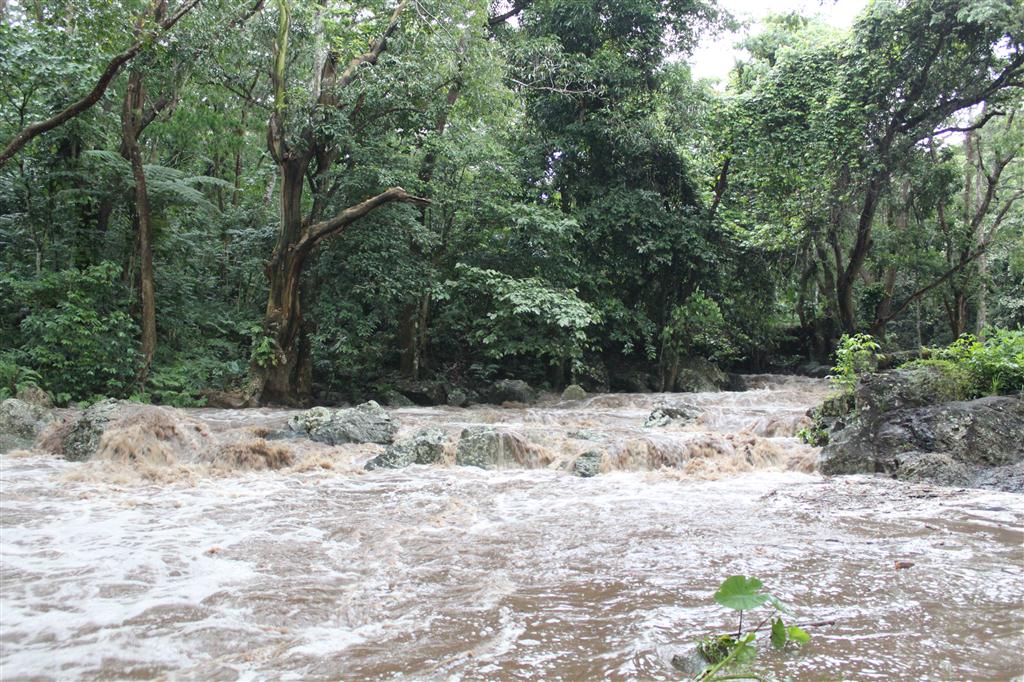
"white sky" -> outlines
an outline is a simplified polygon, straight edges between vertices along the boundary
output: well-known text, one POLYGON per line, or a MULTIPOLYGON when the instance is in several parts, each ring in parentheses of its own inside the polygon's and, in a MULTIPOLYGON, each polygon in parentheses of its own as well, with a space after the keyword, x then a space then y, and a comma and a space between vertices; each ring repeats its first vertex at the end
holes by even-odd
POLYGON ((806 15, 819 15, 828 23, 837 27, 849 27, 855 18, 866 5, 868 0, 760 0, 719 0, 719 6, 730 12, 739 20, 750 20, 750 25, 739 32, 705 38, 689 60, 695 78, 718 78, 723 80, 733 66, 736 57, 742 55, 742 51, 735 48, 735 43, 749 33, 756 33, 758 29, 756 22, 768 15, 796 11, 806 15))

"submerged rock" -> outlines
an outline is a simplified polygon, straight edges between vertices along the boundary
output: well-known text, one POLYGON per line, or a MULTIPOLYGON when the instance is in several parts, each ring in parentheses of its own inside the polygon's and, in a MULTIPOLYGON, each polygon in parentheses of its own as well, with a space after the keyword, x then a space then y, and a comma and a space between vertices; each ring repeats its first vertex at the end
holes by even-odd
POLYGON ((471 427, 462 432, 456 450, 456 464, 460 466, 473 466, 485 469, 516 468, 537 468, 546 464, 537 449, 516 434, 497 431, 490 427, 471 427))
POLYGON ((0 403, 0 454, 13 450, 31 447, 34 442, 46 425, 54 420, 48 410, 40 406, 18 398, 10 398, 0 403))
POLYGON ((288 426, 295 433, 304 434, 312 440, 332 445, 351 443, 367 443, 390 444, 393 440, 399 426, 382 407, 373 400, 352 408, 332 410, 324 407, 315 407, 298 414, 289 419, 288 426))
POLYGON ((699 409, 691 405, 685 404, 658 404, 648 417, 645 423, 645 427, 663 427, 673 424, 686 424, 695 421, 701 413, 699 409))
POLYGON ((601 451, 592 451, 585 452, 577 457, 573 464, 572 470, 575 475, 581 477, 592 477, 600 474, 601 463, 604 455, 601 451))
POLYGON ((527 404, 534 402, 537 397, 536 391, 526 382, 522 380, 511 380, 507 379, 494 382, 487 391, 485 397, 488 403, 501 404, 507 402, 513 402, 527 404))
POLYGON ((420 431, 408 438, 403 439, 388 447, 385 452, 372 459, 367 463, 365 468, 369 470, 381 468, 401 468, 416 464, 432 464, 441 461, 444 455, 444 445, 446 438, 444 431, 436 428, 428 428, 420 431))
POLYGON ((561 395, 561 400, 566 401, 573 401, 582 400, 587 397, 587 392, 582 387, 577 384, 572 384, 565 388, 561 395))

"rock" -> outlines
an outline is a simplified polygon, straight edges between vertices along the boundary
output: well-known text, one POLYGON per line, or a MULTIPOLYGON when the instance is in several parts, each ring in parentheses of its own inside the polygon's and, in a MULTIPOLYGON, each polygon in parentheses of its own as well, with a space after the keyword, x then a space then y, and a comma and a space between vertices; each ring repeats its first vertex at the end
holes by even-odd
POLYGON ((53 408, 53 400, 51 395, 45 390, 34 384, 25 384, 18 387, 15 397, 23 402, 40 407, 40 408, 49 409, 53 408))
POLYGON ((716 392, 728 385, 728 378, 717 365, 703 358, 689 358, 682 361, 677 375, 675 384, 671 389, 680 392, 716 392))
POLYGON ((845 390, 827 397, 821 406, 808 410, 807 415, 811 420, 811 424, 807 432, 813 437, 805 440, 813 445, 819 446, 828 444, 834 435, 855 421, 857 417, 853 393, 845 390))
POLYGON ((215 408, 240 409, 254 406, 253 401, 250 397, 239 391, 228 391, 208 390, 200 393, 200 397, 205 399, 205 406, 215 408))
POLYGON ((444 431, 434 428, 422 430, 408 438, 403 439, 388 447, 385 452, 369 461, 365 468, 369 470, 380 468, 401 468, 416 464, 432 464, 441 461, 444 455, 444 445, 446 438, 444 431))
POLYGON ((591 451, 585 452, 577 457, 573 464, 572 470, 574 475, 581 477, 593 477, 600 473, 601 462, 603 458, 603 453, 599 451, 591 451))
POLYGON ((915 482, 926 482, 952 486, 965 486, 971 484, 971 473, 966 465, 953 459, 950 455, 944 453, 916 452, 901 453, 895 460, 899 468, 899 479, 915 482))
POLYGON ((647 393, 657 389, 657 383, 651 375, 645 371, 627 368, 612 373, 609 380, 611 390, 620 392, 633 393, 647 393))
POLYGON ((324 407, 315 407, 298 414, 289 419, 288 425, 291 430, 300 434, 305 434, 312 440, 333 445, 349 443, 367 443, 390 444, 398 428, 397 424, 385 410, 375 401, 370 401, 352 408, 332 410, 324 407))
POLYGON ((385 393, 383 398, 386 405, 393 408, 411 407, 416 405, 413 401, 399 391, 391 390, 385 393))
POLYGON ((70 428, 64 434, 60 447, 61 453, 67 459, 73 461, 85 461, 92 457, 96 451, 104 431, 109 423, 115 418, 122 407, 122 402, 111 398, 96 403, 85 409, 79 417, 70 424, 70 428))
POLYGON ((832 374, 832 368, 826 365, 811 361, 802 364, 796 367, 795 373, 813 378, 826 378, 832 374))
POLYGON ((861 416, 871 420, 886 412, 898 409, 927 406, 961 399, 965 397, 957 386, 956 382, 936 366, 916 366, 887 372, 866 374, 859 380, 855 390, 855 405, 861 416))
MULTIPOLYGON (((992 396, 969 401, 955 401, 941 404, 905 406, 879 413, 865 411, 847 427, 835 433, 821 454, 820 469, 825 475, 868 473, 885 473, 896 478, 959 485, 979 485, 991 480, 985 471, 993 467, 1018 466, 1024 459, 1024 440, 1021 426, 1024 422, 1024 401, 1017 397, 992 396)), ((904 406, 910 401, 907 393, 898 390, 884 392, 885 399, 904 406)))
POLYGON ((447 389, 443 381, 435 380, 401 380, 395 386, 396 390, 415 404, 422 406, 434 406, 447 404, 447 389))
POLYGON ((566 432, 567 437, 580 440, 597 441, 603 440, 604 436, 600 431, 585 428, 583 429, 571 430, 566 432))
POLYGON ((454 407, 466 407, 479 401, 479 396, 475 391, 468 389, 463 389, 459 387, 453 387, 448 391, 447 402, 448 405, 454 407))
POLYGON ((473 466, 485 469, 518 468, 538 468, 546 463, 536 448, 517 435, 505 432, 499 432, 490 427, 471 427, 462 432, 456 450, 456 464, 460 466, 473 466))
POLYGON ((744 392, 749 390, 745 377, 740 374, 730 372, 726 374, 726 384, 723 386, 724 390, 731 392, 744 392))
POLYGON ((670 424, 686 424, 695 421, 701 413, 699 409, 691 405, 683 404, 663 404, 656 405, 656 406, 647 419, 645 423, 645 427, 664 427, 670 424))
POLYGON ((587 396, 587 392, 582 387, 577 384, 571 384, 561 393, 561 400, 566 401, 576 401, 585 399, 587 396))
POLYGON ((0 403, 0 453, 5 453, 17 449, 30 448, 44 427, 53 420, 52 416, 45 408, 18 398, 9 398, 0 403))
POLYGON ((494 404, 501 404, 507 402, 511 402, 527 404, 531 403, 536 400, 536 393, 532 387, 526 382, 522 380, 511 380, 507 379, 497 381, 492 384, 485 395, 487 402, 494 404))

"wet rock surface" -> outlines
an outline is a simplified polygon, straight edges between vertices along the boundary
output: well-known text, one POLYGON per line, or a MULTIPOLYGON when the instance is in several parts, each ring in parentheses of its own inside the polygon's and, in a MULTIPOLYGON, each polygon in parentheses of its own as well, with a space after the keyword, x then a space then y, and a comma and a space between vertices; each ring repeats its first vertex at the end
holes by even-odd
POLYGON ((975 485, 1024 490, 1011 479, 1007 482, 995 481, 989 467, 1017 467, 1024 459, 1024 404, 1019 397, 993 396, 967 401, 935 402, 942 394, 935 391, 934 376, 929 372, 898 372, 898 376, 882 378, 873 376, 857 389, 858 418, 831 435, 830 443, 822 450, 820 468, 826 474, 881 473, 907 480, 928 481, 949 485, 975 485))
POLYGON ((665 427, 671 425, 684 425, 696 421, 701 413, 700 409, 692 405, 681 403, 672 404, 663 403, 656 406, 645 421, 645 427, 652 428, 665 427))
POLYGON ((587 396, 587 392, 582 387, 577 384, 571 384, 564 389, 561 395, 561 400, 566 401, 573 401, 584 400, 587 396))
POLYGON ((385 452, 370 460, 366 465, 366 469, 370 470, 384 468, 401 468, 416 464, 426 465, 438 463, 443 459, 445 452, 446 433, 442 430, 434 427, 422 430, 407 438, 401 439, 389 446, 385 452))
POLYGON ((540 468, 544 463, 538 449, 518 434, 496 430, 490 427, 483 426, 465 429, 460 436, 456 449, 455 461, 458 466, 470 466, 485 469, 527 468, 540 468))
POLYGON ((513 403, 528 404, 532 403, 538 398, 537 393, 526 381, 515 379, 507 379, 494 382, 484 393, 484 397, 487 402, 493 404, 513 403))
POLYGON ((288 422, 289 429, 296 434, 305 436, 315 441, 332 445, 355 443, 367 443, 390 444, 398 430, 398 425, 386 410, 373 400, 355 407, 335 410, 323 407, 316 407, 305 411, 291 417, 288 422))
POLYGON ((0 452, 4 452, 31 447, 46 425, 54 420, 51 414, 45 407, 17 398, 9 398, 0 403, 0 452))
POLYGON ((574 461, 572 469, 573 473, 577 476, 586 478, 595 476, 600 473, 601 462, 604 456, 603 452, 592 450, 583 453, 574 461))

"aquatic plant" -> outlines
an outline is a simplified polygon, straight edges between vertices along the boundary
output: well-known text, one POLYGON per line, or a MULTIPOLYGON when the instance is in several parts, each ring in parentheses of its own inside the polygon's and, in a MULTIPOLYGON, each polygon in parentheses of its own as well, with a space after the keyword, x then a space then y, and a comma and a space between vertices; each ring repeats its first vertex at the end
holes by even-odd
POLYGON ((779 598, 763 589, 763 582, 755 577, 735 575, 729 577, 723 582, 714 596, 716 602, 739 613, 739 623, 735 634, 723 634, 706 637, 697 644, 697 651, 708 665, 695 679, 702 681, 741 679, 764 679, 760 674, 744 669, 758 657, 757 634, 768 628, 770 645, 776 650, 783 650, 788 644, 800 645, 810 641, 810 635, 799 626, 786 624, 782 616, 790 613, 788 608, 779 598), (750 630, 744 632, 743 613, 766 606, 771 610, 750 630))

